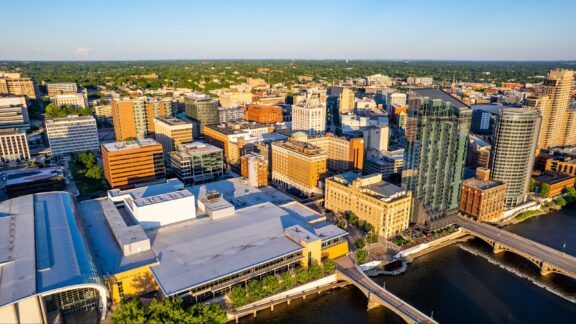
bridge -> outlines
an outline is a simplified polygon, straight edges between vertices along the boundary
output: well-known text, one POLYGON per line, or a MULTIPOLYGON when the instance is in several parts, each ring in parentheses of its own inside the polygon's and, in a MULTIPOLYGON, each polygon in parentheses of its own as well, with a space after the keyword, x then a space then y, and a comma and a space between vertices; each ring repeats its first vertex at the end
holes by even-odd
POLYGON ((481 239, 492 246, 495 254, 507 251, 521 256, 527 259, 539 267, 542 275, 547 275, 551 273, 558 273, 576 279, 576 257, 567 254, 523 237, 495 227, 487 224, 477 222, 458 215, 457 224, 461 227, 463 232, 481 239))
POLYGON ((371 280, 355 263, 349 256, 344 256, 335 260, 337 265, 337 280, 348 282, 354 285, 368 297, 368 310, 379 306, 383 306, 391 310, 402 318, 408 323, 438 323, 430 317, 424 314, 409 304, 408 304, 371 280))

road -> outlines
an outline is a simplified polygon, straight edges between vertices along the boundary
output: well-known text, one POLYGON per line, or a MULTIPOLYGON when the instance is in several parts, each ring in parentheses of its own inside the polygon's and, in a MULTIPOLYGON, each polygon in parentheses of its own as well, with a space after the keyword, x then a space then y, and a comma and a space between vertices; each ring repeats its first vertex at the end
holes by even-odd
POLYGON ((507 231, 499 229, 490 225, 473 221, 463 217, 459 216, 457 222, 459 226, 479 234, 517 250, 521 251, 548 263, 570 272, 576 275, 576 257, 567 254, 523 237, 507 231))
POLYGON ((354 284, 371 293, 394 312, 399 313, 417 323, 436 323, 433 319, 426 315, 377 284, 368 277, 354 262, 349 256, 344 256, 336 259, 337 269, 344 275, 354 281, 354 284))

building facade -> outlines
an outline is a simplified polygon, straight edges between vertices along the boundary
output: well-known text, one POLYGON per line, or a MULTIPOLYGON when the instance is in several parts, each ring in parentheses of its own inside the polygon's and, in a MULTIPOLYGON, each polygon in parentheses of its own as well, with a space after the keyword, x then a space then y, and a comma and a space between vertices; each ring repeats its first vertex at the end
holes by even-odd
POLYGON ((507 184, 505 199, 505 207, 513 207, 519 205, 527 201, 528 197, 528 192, 532 169, 533 168, 541 121, 540 111, 532 109, 505 108, 501 109, 497 117, 495 129, 495 139, 492 148, 490 160, 490 166, 493 180, 502 182, 507 184))
POLYGON ((88 151, 99 151, 99 141, 96 121, 93 116, 80 116, 72 115, 65 118, 56 118, 45 121, 46 132, 51 151, 53 155, 58 155, 88 151))
POLYGON ((46 85, 47 91, 47 95, 51 97, 61 95, 66 95, 75 94, 79 91, 78 90, 76 83, 72 82, 65 82, 61 83, 47 83, 46 85))
POLYGON ((9 94, 19 96, 26 96, 30 99, 37 99, 38 97, 37 93, 38 93, 36 85, 33 80, 29 78, 21 77, 19 73, 6 73, 0 72, 0 94, 9 94))
POLYGON ((0 128, 9 128, 30 129, 30 123, 28 110, 26 105, 18 104, 10 104, 8 103, 4 104, 0 103, 0 128))
POLYGON ((526 107, 531 108, 535 108, 541 111, 542 120, 539 133, 538 144, 538 148, 545 148, 557 146, 573 145, 576 144, 576 139, 569 136, 572 130, 568 128, 568 122, 575 118, 576 111, 569 110, 571 95, 574 79, 574 71, 568 70, 555 69, 550 71, 546 80, 540 97, 529 97, 526 102, 526 107))
POLYGON ((16 129, 0 129, 0 158, 2 162, 17 161, 25 161, 30 159, 30 155, 27 137, 26 132, 22 130, 16 129))
POLYGON ((292 139, 286 142, 276 142, 272 143, 272 181, 284 187, 291 188, 295 188, 306 194, 310 194, 322 191, 318 188, 319 182, 325 175, 327 166, 327 155, 318 147, 308 143, 297 141, 292 139))
POLYGON ((283 122, 283 114, 282 107, 271 105, 267 105, 252 104, 247 106, 245 113, 245 119, 248 121, 252 121, 260 123, 269 124, 279 123, 283 122))
POLYGON ((49 98, 54 105, 59 106, 69 105, 78 108, 84 108, 88 106, 87 98, 85 94, 81 93, 77 93, 73 94, 69 94, 57 95, 49 98))
POLYGON ((399 149, 401 150, 380 152, 372 156, 367 155, 366 160, 364 164, 364 173, 367 174, 379 173, 383 175, 384 178, 389 178, 392 174, 396 174, 400 175, 402 173, 404 165, 404 149, 399 149))
POLYGON ((339 112, 340 114, 344 113, 348 113, 353 111, 355 106, 355 94, 352 88, 343 88, 340 94, 339 93, 338 104, 339 112))
POLYGON ((378 236, 387 239, 400 234, 409 227, 412 202, 412 195, 410 191, 403 190, 399 187, 382 180, 382 174, 372 174, 363 176, 359 173, 346 173, 326 179, 325 202, 325 208, 338 212, 352 212, 361 220, 370 223, 376 230, 378 236))
POLYGON ((115 133, 117 142, 128 139, 143 139, 147 136, 154 135, 155 129, 154 118, 160 116, 170 116, 172 111, 172 105, 170 100, 148 100, 146 98, 114 100, 111 103, 111 110, 115 133))
POLYGON ((218 107, 219 121, 220 123, 235 122, 245 121, 245 111, 246 107, 244 106, 235 106, 227 108, 223 107, 218 107))
POLYGON ((199 125, 199 129, 202 134, 205 126, 218 125, 219 123, 218 104, 218 100, 212 97, 204 96, 192 95, 194 96, 187 96, 185 99, 185 115, 190 118, 196 121, 199 125))
POLYGON ((490 173, 489 169, 483 168, 477 168, 476 178, 467 179, 463 182, 459 208, 461 212, 468 214, 477 218, 478 221, 492 222, 496 222, 500 220, 503 214, 506 188, 506 184, 498 181, 490 180, 490 173))
POLYGON ((255 152, 251 152, 241 157, 241 176, 248 178, 248 184, 253 187, 268 186, 269 182, 269 166, 267 157, 255 152))
POLYGON ((321 104, 317 105, 312 105, 304 104, 302 105, 292 105, 292 131, 302 131, 312 136, 325 134, 326 126, 326 106, 321 104))
POLYGON ((443 91, 435 89, 416 89, 411 95, 408 123, 406 127, 406 133, 407 147, 405 151, 404 167, 402 179, 402 187, 412 191, 415 199, 413 217, 413 222, 428 230, 448 225, 454 222, 457 213, 466 154, 471 115, 471 109, 466 105, 443 91))
POLYGON ((172 152, 179 144, 191 142, 193 141, 193 128, 192 124, 171 116, 160 116, 154 118, 155 128, 155 138, 162 146, 165 154, 172 152))
POLYGON ((139 184, 161 180, 165 178, 164 155, 161 144, 151 139, 145 139, 143 140, 118 142, 102 144, 101 148, 104 170, 104 175, 111 188, 129 188, 139 184))
POLYGON ((323 136, 311 137, 303 140, 318 147, 326 153, 327 157, 327 169, 336 174, 356 170, 362 170, 364 162, 364 138, 354 138, 348 139, 344 137, 338 137, 331 133, 329 133, 323 136))
POLYGON ((175 150, 171 152, 169 157, 170 161, 170 167, 174 174, 183 182, 187 184, 196 184, 208 181, 213 181, 224 175, 224 161, 223 150, 212 145, 200 142, 192 142, 177 145, 175 150))
POLYGON ((576 177, 567 174, 559 173, 547 173, 534 178, 536 185, 539 189, 538 194, 544 197, 549 198, 556 197, 564 193, 566 189, 574 187, 576 177))

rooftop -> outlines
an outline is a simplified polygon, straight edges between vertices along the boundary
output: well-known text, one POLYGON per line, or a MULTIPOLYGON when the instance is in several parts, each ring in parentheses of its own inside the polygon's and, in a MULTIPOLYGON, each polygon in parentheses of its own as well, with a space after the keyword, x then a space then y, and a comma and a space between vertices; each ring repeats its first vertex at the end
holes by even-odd
POLYGON ((225 124, 213 125, 207 125, 206 127, 210 128, 219 132, 226 135, 240 134, 245 132, 247 130, 266 128, 270 128, 270 125, 260 123, 256 122, 248 122, 245 121, 241 122, 229 122, 225 124))
POLYGON ((64 177, 63 167, 57 166, 56 167, 38 168, 28 168, 17 170, 8 171, 7 175, 6 186, 13 185, 50 179, 56 177, 64 177))
POLYGON ((468 186, 482 190, 488 190, 503 185, 503 183, 498 181, 490 180, 486 180, 486 181, 479 179, 475 178, 472 178, 464 180, 463 184, 468 186))
POLYGON ((90 116, 69 115, 69 116, 62 118, 45 119, 45 124, 48 125, 57 123, 68 122, 79 122, 94 121, 95 124, 95 118, 92 116, 90 116))
POLYGON ((113 152, 140 148, 157 145, 160 146, 159 142, 149 138, 144 139, 131 141, 121 141, 110 143, 106 143, 101 145, 109 152, 113 152))
POLYGON ((386 201, 389 201, 400 198, 405 198, 408 194, 408 192, 400 187, 386 181, 382 180, 382 174, 372 174, 363 176, 358 172, 348 172, 343 174, 337 175, 332 178, 334 181, 345 184, 345 185, 355 187, 362 191, 363 193, 378 199, 386 201))
POLYGON ((191 128, 192 126, 192 124, 186 122, 181 119, 171 116, 159 116, 155 117, 156 120, 171 126, 177 126, 190 125, 191 128))
POLYGON ((177 154, 190 157, 195 155, 222 152, 223 150, 217 147, 203 142, 195 141, 196 142, 185 143, 177 145, 177 150, 172 154, 177 154))
POLYGON ((438 99, 447 102, 451 104, 455 107, 460 109, 463 108, 469 108, 469 106, 464 103, 446 92, 439 89, 429 88, 422 88, 420 89, 413 89, 414 93, 418 95, 423 97, 427 97, 431 99, 438 99))
POLYGON ((24 196, 4 201, 0 203, 0 289, 0 306, 4 305, 35 294, 49 291, 64 287, 89 283, 100 283, 99 276, 91 259, 87 244, 83 235, 73 196, 66 192, 49 192, 24 196))
POLYGON ((322 151, 320 147, 314 145, 309 143, 295 140, 291 140, 284 142, 274 142, 273 145, 287 149, 293 152, 296 152, 308 156, 326 156, 326 154, 322 151))
POLYGON ((534 178, 536 182, 538 182, 550 184, 554 184, 559 183, 573 178, 575 177, 567 174, 559 173, 547 173, 534 178))

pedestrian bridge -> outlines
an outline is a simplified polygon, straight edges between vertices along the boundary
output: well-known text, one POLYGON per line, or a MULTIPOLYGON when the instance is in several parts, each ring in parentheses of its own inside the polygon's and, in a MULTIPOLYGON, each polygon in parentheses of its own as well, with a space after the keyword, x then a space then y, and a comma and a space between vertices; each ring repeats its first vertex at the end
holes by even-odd
POLYGON ((542 275, 547 275, 551 273, 558 273, 576 279, 576 257, 567 254, 523 237, 484 223, 477 222, 458 215, 457 223, 462 229, 463 232, 481 239, 490 244, 493 248, 494 253, 499 253, 507 251, 521 256, 527 259, 539 267, 542 275))
POLYGON ((368 310, 379 306, 383 306, 391 310, 402 318, 408 323, 438 323, 430 317, 424 314, 409 304, 408 304, 371 280, 355 263, 349 256, 344 256, 335 260, 337 265, 337 270, 336 274, 338 280, 348 282, 354 285, 362 291, 368 298, 368 310))

